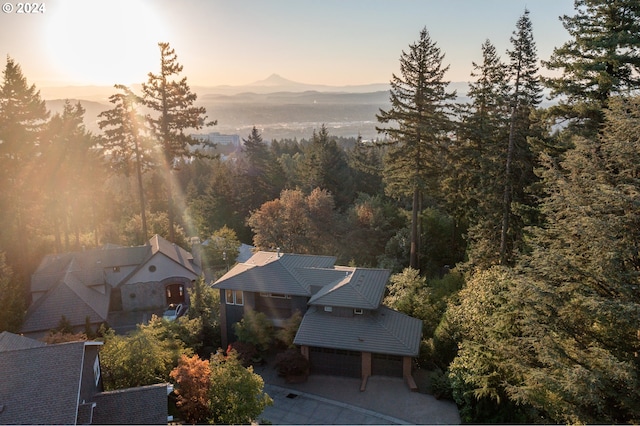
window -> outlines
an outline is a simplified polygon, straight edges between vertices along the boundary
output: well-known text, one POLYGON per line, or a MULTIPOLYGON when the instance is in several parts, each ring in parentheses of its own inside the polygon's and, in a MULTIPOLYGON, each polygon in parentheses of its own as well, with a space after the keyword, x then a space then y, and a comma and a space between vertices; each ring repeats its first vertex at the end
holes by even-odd
POLYGON ((362 315, 363 314, 363 310, 360 308, 355 308, 354 310, 354 314, 358 315, 362 315))
POLYGON ((244 304, 243 297, 243 292, 239 290, 231 290, 227 289, 225 292, 225 298, 226 304, 233 305, 242 305, 244 304))
POLYGON ((272 298, 287 299, 291 299, 291 295, 286 294, 274 293, 260 293, 260 296, 263 297, 267 298, 268 297, 272 298))
POLYGON ((156 271, 156 266, 154 265, 150 265, 148 268, 149 272, 153 272, 152 273, 156 271))
POLYGON ((99 357, 97 355, 94 362, 93 370, 96 388, 99 384, 101 374, 100 369, 99 357))
POLYGON ((120 272, 120 267, 118 266, 114 266, 113 268, 113 272, 116 273, 120 272))
POLYGON ((324 311, 327 312, 332 312, 332 307, 330 306, 324 306, 324 311))

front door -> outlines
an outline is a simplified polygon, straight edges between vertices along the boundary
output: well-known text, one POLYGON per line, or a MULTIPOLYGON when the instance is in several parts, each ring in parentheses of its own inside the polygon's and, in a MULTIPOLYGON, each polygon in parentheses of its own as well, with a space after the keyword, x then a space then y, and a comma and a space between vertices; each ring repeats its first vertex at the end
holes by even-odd
POLYGON ((185 303, 185 290, 183 284, 171 284, 166 286, 165 290, 166 300, 166 305, 173 304, 185 303))

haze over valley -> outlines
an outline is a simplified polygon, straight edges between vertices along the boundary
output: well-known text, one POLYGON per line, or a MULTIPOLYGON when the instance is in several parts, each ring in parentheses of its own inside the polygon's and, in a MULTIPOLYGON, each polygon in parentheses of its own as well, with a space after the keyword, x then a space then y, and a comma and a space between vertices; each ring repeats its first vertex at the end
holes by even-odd
MULTIPOLYGON (((292 81, 273 73, 269 78, 245 85, 235 86, 225 85, 209 87, 196 86, 192 89, 198 96, 196 105, 206 107, 208 118, 217 120, 217 125, 204 131, 226 134, 236 134, 245 139, 254 125, 260 130, 265 140, 288 138, 310 138, 314 130, 325 124, 332 136, 355 137, 360 136, 364 139, 373 139, 380 137, 375 128, 377 124, 376 115, 380 109, 389 109, 389 85, 385 83, 344 86, 314 85, 292 81)), ((74 103, 79 101, 86 110, 85 121, 88 130, 99 134, 97 115, 111 108, 108 97, 116 91, 112 86, 66 86, 62 87, 43 87, 40 92, 52 113, 60 112, 67 98, 74 103)), ((467 82, 453 82, 450 87, 458 93, 458 100, 463 101, 467 88, 467 82)), ((139 93, 140 85, 133 85, 132 89, 139 93)))

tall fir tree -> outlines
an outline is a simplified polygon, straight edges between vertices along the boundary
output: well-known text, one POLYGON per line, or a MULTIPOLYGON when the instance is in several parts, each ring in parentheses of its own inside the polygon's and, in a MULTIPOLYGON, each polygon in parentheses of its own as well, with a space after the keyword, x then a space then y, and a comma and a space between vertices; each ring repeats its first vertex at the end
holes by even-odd
POLYGON ((627 93, 640 88, 640 3, 636 0, 574 0, 576 12, 574 16, 562 15, 561 20, 572 39, 556 49, 548 61, 542 62, 548 69, 561 72, 561 76, 544 79, 546 86, 550 88, 552 96, 560 97, 559 105, 551 109, 555 116, 565 119, 571 120, 573 130, 581 134, 595 134, 603 118, 603 108, 607 108, 608 100, 611 96, 627 93))
POLYGON ((316 188, 327 190, 333 195, 338 209, 344 211, 354 199, 352 174, 347 161, 346 154, 337 143, 334 138, 330 137, 328 130, 323 123, 319 131, 314 130, 311 142, 305 147, 302 168, 303 188, 308 195, 316 188))
POLYGON ((100 142, 101 150, 104 157, 109 159, 112 169, 123 174, 128 177, 133 170, 136 176, 142 227, 142 241, 146 242, 149 237, 147 227, 145 197, 143 183, 143 173, 156 165, 152 149, 151 142, 146 132, 144 117, 137 110, 137 105, 141 103, 141 99, 132 92, 128 87, 121 85, 114 86, 120 92, 110 96, 109 100, 115 107, 99 114, 99 127, 103 132, 103 136, 100 142))
POLYGON ((542 89, 538 69, 537 49, 533 37, 532 23, 529 18, 529 11, 525 9, 524 13, 518 21, 511 40, 513 49, 507 52, 510 58, 510 69, 512 88, 510 99, 511 109, 508 143, 505 162, 500 248, 500 263, 508 265, 514 262, 515 256, 523 241, 522 230, 526 224, 522 217, 515 214, 513 202, 529 207, 533 201, 527 198, 528 187, 535 181, 535 160, 530 147, 528 138, 534 136, 531 113, 540 104, 542 97, 542 89))
POLYGON ((449 148, 448 174, 445 183, 446 191, 451 195, 447 198, 450 209, 458 220, 467 230, 468 257, 471 264, 482 269, 499 261, 499 226, 501 220, 504 173, 504 159, 506 155, 510 112, 509 103, 510 88, 508 78, 508 67, 501 60, 493 44, 487 39, 482 46, 482 61, 479 65, 474 62, 471 77, 476 80, 469 84, 468 96, 471 102, 458 107, 461 119, 457 126, 456 139, 449 148))
POLYGON ((149 73, 147 82, 142 85, 142 97, 144 105, 152 111, 147 117, 160 147, 166 181, 167 193, 169 225, 169 240, 175 241, 175 191, 172 174, 180 159, 193 156, 207 156, 204 152, 193 148, 213 146, 209 141, 196 139, 184 131, 197 130, 207 126, 216 125, 215 121, 208 122, 205 107, 198 107, 194 105, 197 95, 191 91, 186 78, 177 79, 183 69, 182 65, 178 63, 175 51, 168 43, 158 43, 161 56, 160 74, 149 73))
POLYGON ((246 212, 252 211, 261 206, 265 202, 277 198, 283 188, 284 182, 283 173, 278 162, 274 158, 268 145, 263 139, 255 125, 247 139, 243 139, 242 154, 242 165, 245 185, 243 190, 246 200, 246 212))
POLYGON ((39 207, 38 202, 40 198, 39 187, 33 184, 33 178, 39 176, 41 153, 41 130, 48 120, 49 114, 39 92, 34 85, 29 85, 19 65, 9 56, 3 74, 3 81, 0 87, 0 189, 0 221, 3 225, 0 229, 0 249, 7 252, 7 262, 12 268, 18 279, 26 279, 29 275, 31 247, 37 222, 33 216, 39 207))
POLYGON ((97 142, 91 133, 86 130, 84 123, 85 110, 80 103, 72 104, 68 99, 64 104, 62 112, 54 115, 49 122, 44 133, 43 166, 38 185, 46 190, 42 198, 47 204, 47 217, 52 223, 56 251, 81 250, 81 234, 96 230, 93 207, 98 203, 96 198, 100 197, 100 187, 103 180, 100 176, 104 169, 99 157, 94 147, 97 142), (91 175, 93 179, 86 179, 91 175))
POLYGON ((450 109, 449 101, 455 98, 455 93, 446 92, 448 82, 444 80, 444 76, 449 67, 442 64, 444 56, 431 38, 425 27, 420 33, 419 40, 411 45, 408 52, 402 52, 400 59, 400 75, 393 75, 391 81, 390 101, 391 107, 386 111, 381 109, 376 118, 382 125, 376 129, 387 134, 391 145, 385 161, 385 181, 387 194, 398 197, 409 197, 411 201, 411 219, 410 266, 415 269, 419 269, 418 259, 420 250, 419 235, 419 216, 423 194, 437 195, 444 153, 449 141, 448 133, 452 128, 448 113, 450 109))

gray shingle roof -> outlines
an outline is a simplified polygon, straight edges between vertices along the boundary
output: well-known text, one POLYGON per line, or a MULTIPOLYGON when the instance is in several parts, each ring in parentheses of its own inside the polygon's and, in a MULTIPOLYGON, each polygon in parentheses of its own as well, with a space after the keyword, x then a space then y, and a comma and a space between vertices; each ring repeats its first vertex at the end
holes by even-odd
POLYGON ((45 343, 40 341, 15 334, 6 331, 0 332, 0 352, 14 350, 27 349, 36 347, 40 347, 45 345, 45 343))
POLYGON ((87 316, 92 324, 106 321, 108 315, 109 301, 109 294, 103 294, 83 284, 69 275, 68 279, 61 282, 29 307, 21 331, 25 333, 50 330, 56 328, 63 314, 72 326, 79 326, 85 324, 87 316))
POLYGON ((321 347, 414 357, 418 356, 422 330, 422 321, 408 316, 383 306, 377 310, 365 314, 346 317, 333 315, 315 307, 310 308, 304 316, 294 340, 294 344, 316 347, 321 347))
POLYGON ((74 424, 76 419, 82 362, 85 350, 85 342, 72 342, 33 348, 0 352, 0 405, 4 406, 0 414, 0 424, 74 424))
POLYGON ((185 269, 195 274, 199 274, 199 269, 193 262, 193 257, 189 252, 155 234, 147 245, 134 247, 111 247, 57 255, 47 255, 31 278, 31 292, 47 292, 29 307, 21 332, 25 333, 49 330, 56 327, 63 314, 72 326, 84 326, 86 317, 94 324, 106 321, 108 315, 111 286, 106 285, 105 268, 138 266, 128 275, 131 276, 150 259, 159 253, 182 265, 185 269))
POLYGON ((166 424, 168 411, 167 386, 166 383, 99 393, 94 396, 96 407, 93 414, 93 424, 166 424))

